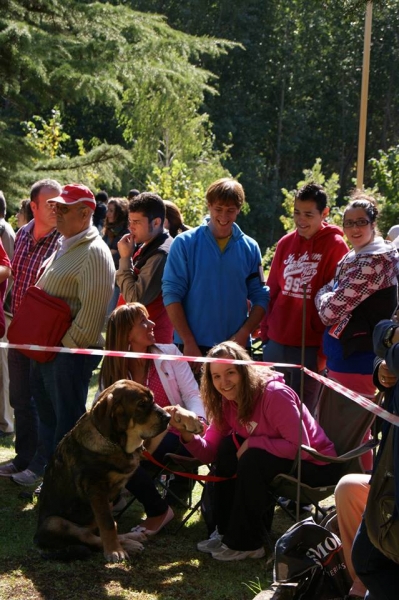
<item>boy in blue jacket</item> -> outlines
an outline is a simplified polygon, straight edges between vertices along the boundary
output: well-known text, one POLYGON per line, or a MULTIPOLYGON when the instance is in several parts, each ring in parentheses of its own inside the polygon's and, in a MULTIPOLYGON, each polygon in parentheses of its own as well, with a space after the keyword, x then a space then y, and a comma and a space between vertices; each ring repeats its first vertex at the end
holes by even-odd
POLYGON ((206 193, 209 215, 200 226, 185 232, 176 237, 171 247, 164 271, 162 288, 164 303, 175 330, 175 342, 186 356, 203 356, 214 345, 229 339, 234 340, 245 348, 250 346, 250 335, 258 326, 265 312, 269 298, 269 291, 264 282, 260 250, 256 241, 244 234, 235 222, 245 200, 244 189, 235 179, 223 178, 212 183, 206 193))

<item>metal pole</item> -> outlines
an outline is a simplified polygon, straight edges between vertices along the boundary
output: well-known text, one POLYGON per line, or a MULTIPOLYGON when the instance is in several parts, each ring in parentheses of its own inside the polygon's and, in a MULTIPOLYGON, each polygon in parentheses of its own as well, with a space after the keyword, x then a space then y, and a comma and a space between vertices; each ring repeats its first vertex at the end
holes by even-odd
POLYGON ((305 365, 306 332, 306 311, 307 297, 306 298, 307 287, 306 282, 303 286, 303 302, 302 321, 301 344, 301 364, 300 387, 300 406, 299 423, 298 446, 298 456, 297 479, 298 483, 297 485, 296 508, 296 521, 299 522, 300 508, 300 494, 301 490, 300 486, 301 478, 301 456, 302 434, 303 403, 304 401, 304 380, 305 374, 303 368, 305 365))
POLYGON ((363 63, 362 74, 361 99, 360 106, 359 129, 357 167, 357 188, 362 190, 364 183, 364 173, 365 151, 366 139, 367 117, 368 90, 369 84, 370 56, 371 35, 372 21, 372 12, 373 4, 371 0, 367 4, 366 11, 364 37, 363 63))

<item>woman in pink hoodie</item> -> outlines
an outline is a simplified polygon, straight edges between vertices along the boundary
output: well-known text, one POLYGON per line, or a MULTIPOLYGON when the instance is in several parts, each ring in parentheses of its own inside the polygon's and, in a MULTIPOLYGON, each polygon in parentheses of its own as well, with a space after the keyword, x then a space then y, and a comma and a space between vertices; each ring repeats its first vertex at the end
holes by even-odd
MULTIPOLYGON (((212 362, 205 363, 201 384, 201 393, 208 419, 211 423, 203 437, 183 431, 172 411, 172 425, 181 430, 181 439, 190 453, 205 463, 216 463, 216 476, 231 478, 215 484, 214 510, 217 529, 211 537, 197 545, 198 550, 212 554, 213 558, 223 561, 240 560, 247 558, 260 558, 265 555, 264 545, 266 534, 271 528, 275 502, 269 491, 269 485, 277 474, 290 472, 297 453, 299 440, 300 404, 297 394, 285 384, 282 375, 265 367, 259 370, 250 364, 230 364, 212 362)), ((302 481, 318 485, 339 481, 340 465, 322 464, 303 451, 302 456, 302 481)), ((334 446, 304 405, 302 420, 302 443, 312 447, 325 455, 336 456, 334 446)), ((250 361, 250 357, 241 346, 232 341, 226 341, 209 350, 208 357, 250 361)))

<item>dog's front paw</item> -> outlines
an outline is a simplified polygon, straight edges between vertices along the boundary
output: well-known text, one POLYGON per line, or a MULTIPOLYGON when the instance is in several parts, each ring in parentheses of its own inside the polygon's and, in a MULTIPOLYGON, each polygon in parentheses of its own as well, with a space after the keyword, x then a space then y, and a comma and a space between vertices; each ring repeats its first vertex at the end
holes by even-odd
POLYGON ((124 548, 120 548, 112 551, 104 551, 104 555, 107 562, 115 563, 120 562, 124 560, 129 560, 129 556, 128 552, 126 552, 124 548))

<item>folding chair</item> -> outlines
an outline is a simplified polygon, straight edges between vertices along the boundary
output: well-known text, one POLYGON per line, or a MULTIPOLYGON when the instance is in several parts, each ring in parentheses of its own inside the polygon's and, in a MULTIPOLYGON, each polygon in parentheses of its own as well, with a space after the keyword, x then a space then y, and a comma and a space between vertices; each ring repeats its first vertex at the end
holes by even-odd
MULTIPOLYGON (((171 453, 166 453, 162 465, 153 464, 153 478, 160 492, 163 497, 170 496, 173 498, 177 506, 186 511, 183 519, 172 533, 176 535, 189 519, 200 509, 201 503, 201 498, 195 502, 193 492, 196 481, 203 487, 204 483, 200 480, 188 477, 188 495, 184 496, 180 496, 172 489, 170 485, 176 474, 196 475, 199 466, 204 464, 195 458, 171 453)), ((134 502, 137 499, 133 496, 122 509, 117 514, 115 518, 119 520, 122 516, 134 502)))
MULTIPOLYGON (((320 502, 332 495, 340 477, 348 473, 361 473, 365 471, 359 457, 370 451, 377 445, 378 440, 373 440, 363 443, 364 438, 374 422, 375 415, 341 394, 324 385, 320 396, 317 413, 317 419, 327 436, 334 444, 338 457, 331 457, 322 455, 313 449, 302 444, 302 449, 318 459, 326 463, 339 463, 342 467, 339 478, 326 486, 311 486, 298 480, 297 474, 298 458, 296 461, 290 474, 280 474, 275 477, 271 485, 272 493, 276 499, 280 496, 293 500, 297 500, 297 494, 298 484, 300 488, 300 504, 313 504, 316 511, 316 518, 319 511, 324 517, 328 512, 320 506, 320 502)), ((280 504, 281 508, 295 520, 297 519, 288 509, 280 504)), ((379 405, 382 401, 382 393, 375 397, 375 402, 379 405)))
POLYGON ((194 488, 197 481, 203 489, 204 482, 193 477, 187 477, 188 483, 188 494, 184 497, 178 495, 172 488, 170 484, 175 474, 170 472, 169 469, 177 474, 190 475, 197 475, 198 468, 204 464, 196 458, 170 453, 165 454, 165 455, 165 469, 160 472, 160 476, 159 485, 165 489, 168 495, 174 498, 176 504, 187 511, 184 516, 183 520, 179 524, 172 534, 177 534, 180 530, 197 511, 201 506, 201 495, 198 501, 195 501, 193 494, 194 488), (161 477, 165 475, 165 480, 161 477))

